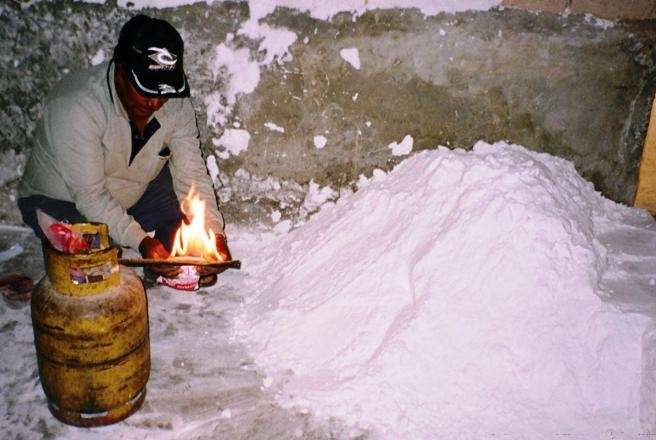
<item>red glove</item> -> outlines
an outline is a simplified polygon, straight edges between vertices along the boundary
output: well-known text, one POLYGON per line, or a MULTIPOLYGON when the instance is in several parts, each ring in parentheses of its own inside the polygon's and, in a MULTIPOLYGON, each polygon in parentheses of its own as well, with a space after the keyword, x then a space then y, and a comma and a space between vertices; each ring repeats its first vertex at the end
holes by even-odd
POLYGON ((227 238, 221 234, 216 234, 216 246, 218 251, 221 256, 223 261, 231 261, 232 257, 227 244, 227 238))
MULTIPOLYGON (((227 240, 225 236, 221 234, 216 234, 216 244, 217 250, 221 257, 223 261, 231 261, 232 259, 227 243, 227 240)), ((197 272, 201 277, 206 275, 217 274, 224 272, 228 268, 224 267, 219 267, 197 266, 197 272)))
MULTIPOLYGON (((143 258, 154 259, 167 259, 170 254, 159 240, 146 236, 139 245, 139 250, 143 258)), ((181 269, 177 266, 171 266, 164 265, 160 266, 151 266, 151 269, 155 272, 167 278, 172 278, 178 275, 181 269)))

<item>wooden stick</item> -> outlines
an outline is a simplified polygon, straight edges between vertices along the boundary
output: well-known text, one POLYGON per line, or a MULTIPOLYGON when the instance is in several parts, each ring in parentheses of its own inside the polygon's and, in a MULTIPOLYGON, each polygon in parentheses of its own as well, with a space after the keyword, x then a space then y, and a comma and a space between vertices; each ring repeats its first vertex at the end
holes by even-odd
POLYGON ((139 266, 143 267, 152 266, 179 266, 188 265, 210 267, 224 267, 236 269, 241 269, 241 260, 236 260, 216 262, 193 258, 176 257, 178 258, 168 260, 156 259, 132 258, 121 258, 118 260, 119 264, 132 267, 139 266))

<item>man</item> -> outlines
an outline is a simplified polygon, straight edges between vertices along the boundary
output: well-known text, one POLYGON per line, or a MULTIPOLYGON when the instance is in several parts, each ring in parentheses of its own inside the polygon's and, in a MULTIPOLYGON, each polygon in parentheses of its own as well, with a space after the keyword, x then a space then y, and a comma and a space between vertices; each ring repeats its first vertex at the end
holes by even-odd
MULTIPOLYGON (((140 15, 129 20, 121 30, 112 60, 82 72, 71 74, 64 78, 48 96, 41 120, 37 126, 35 142, 20 185, 18 204, 24 220, 41 239, 45 239, 36 219, 37 208, 57 219, 71 222, 92 221, 106 223, 114 242, 136 249, 146 258, 164 259, 169 256, 175 232, 183 219, 179 203, 193 184, 206 204, 206 223, 217 234, 217 246, 224 259, 231 259, 224 233, 224 224, 200 150, 195 115, 189 96, 189 87, 183 68, 183 42, 178 32, 167 22, 140 15), (152 239, 146 232, 155 230, 155 235, 152 239)), ((200 269, 202 286, 216 283, 217 269, 200 269)), ((162 266, 154 269, 157 274, 172 277, 178 273, 178 268, 162 266)))

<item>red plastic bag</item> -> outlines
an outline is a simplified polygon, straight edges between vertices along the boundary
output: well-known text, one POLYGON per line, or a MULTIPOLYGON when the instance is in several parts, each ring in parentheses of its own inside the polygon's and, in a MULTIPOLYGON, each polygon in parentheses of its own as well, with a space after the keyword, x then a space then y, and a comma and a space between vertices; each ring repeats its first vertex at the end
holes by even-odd
POLYGON ((51 245, 57 250, 63 252, 71 254, 81 253, 81 251, 90 249, 90 244, 80 235, 73 231, 70 224, 60 222, 38 209, 36 210, 38 223, 51 245))

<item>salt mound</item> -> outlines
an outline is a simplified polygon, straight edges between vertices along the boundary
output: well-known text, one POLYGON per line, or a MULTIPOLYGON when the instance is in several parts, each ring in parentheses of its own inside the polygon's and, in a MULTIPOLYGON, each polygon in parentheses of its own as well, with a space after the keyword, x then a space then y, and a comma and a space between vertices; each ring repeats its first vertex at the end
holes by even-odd
POLYGON ((596 238, 596 225, 616 221, 630 210, 602 198, 566 161, 504 143, 490 145, 480 141, 471 152, 442 148, 413 155, 388 174, 376 175, 355 193, 341 197, 337 205, 321 211, 306 224, 277 240, 254 268, 254 295, 245 306, 238 328, 249 338, 256 361, 273 375, 291 370, 281 385, 280 401, 309 406, 318 417, 336 417, 385 438, 486 438, 492 435, 528 438, 552 438, 560 433, 596 439, 622 431, 631 435, 641 432, 639 413, 641 373, 641 338, 651 320, 643 315, 623 313, 601 299, 600 280, 607 266, 606 250, 596 238))

